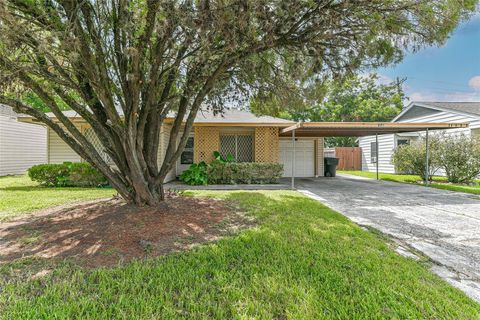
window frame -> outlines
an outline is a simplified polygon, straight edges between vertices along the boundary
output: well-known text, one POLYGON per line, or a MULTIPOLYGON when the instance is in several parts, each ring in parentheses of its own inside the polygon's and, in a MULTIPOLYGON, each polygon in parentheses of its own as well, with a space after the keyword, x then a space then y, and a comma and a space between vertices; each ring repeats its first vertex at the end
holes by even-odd
POLYGON ((187 142, 185 147, 180 156, 180 164, 183 165, 190 165, 194 163, 194 154, 195 138, 194 136, 190 136, 187 138, 187 142), (187 152, 192 154, 191 161, 192 162, 183 162, 183 157, 184 153, 188 153, 187 152), (193 140, 191 140, 192 142, 191 147, 188 147, 189 141, 191 139, 193 140))
POLYGON ((370 145, 370 162, 373 163, 377 163, 378 159, 377 148, 377 142, 371 142, 370 145))
POLYGON ((231 155, 234 156, 236 162, 254 162, 254 135, 248 132, 235 132, 229 133, 231 132, 227 133, 221 133, 220 136, 220 149, 219 151, 225 159, 229 155, 227 154, 223 154, 222 147, 222 137, 224 137, 229 136, 234 137, 234 154, 231 155), (251 152, 249 156, 249 160, 247 161, 239 161, 238 155, 239 153, 239 138, 240 136, 245 137, 249 137, 250 139, 251 146, 250 147, 251 152))

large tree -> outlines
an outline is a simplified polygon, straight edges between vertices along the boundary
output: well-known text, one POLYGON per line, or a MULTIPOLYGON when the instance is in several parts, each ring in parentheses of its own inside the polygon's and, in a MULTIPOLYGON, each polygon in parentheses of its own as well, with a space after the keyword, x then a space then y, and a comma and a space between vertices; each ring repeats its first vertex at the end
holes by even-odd
POLYGON ((170 1, 166 0, 0 0, 0 82, 4 87, 0 102, 11 105, 18 112, 29 114, 55 131, 74 151, 101 171, 124 198, 139 205, 157 205, 163 198, 163 180, 183 150, 199 108, 208 107, 220 112, 226 99, 244 98, 283 82, 275 80, 299 70, 314 81, 350 73, 364 66, 377 66, 400 60, 404 49, 417 49, 422 46, 442 43, 467 12, 474 10, 476 0, 206 0, 170 1), (115 166, 109 166, 89 141, 61 111, 65 105, 74 110, 90 124, 115 166), (172 110, 176 113, 167 150, 161 165, 157 166, 160 126, 172 110), (26 95, 36 97, 52 111, 58 121, 53 120, 23 99, 26 95))

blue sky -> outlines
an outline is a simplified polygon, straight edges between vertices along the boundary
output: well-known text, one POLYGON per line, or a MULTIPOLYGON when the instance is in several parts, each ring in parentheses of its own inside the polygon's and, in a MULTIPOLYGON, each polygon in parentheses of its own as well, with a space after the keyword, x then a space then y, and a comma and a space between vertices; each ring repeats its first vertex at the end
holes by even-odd
POLYGON ((480 15, 476 15, 466 22, 460 24, 444 45, 440 47, 429 47, 414 53, 407 53, 403 61, 393 67, 376 70, 380 76, 382 82, 388 82, 398 77, 407 79, 404 85, 404 89, 411 101, 480 101, 480 15))

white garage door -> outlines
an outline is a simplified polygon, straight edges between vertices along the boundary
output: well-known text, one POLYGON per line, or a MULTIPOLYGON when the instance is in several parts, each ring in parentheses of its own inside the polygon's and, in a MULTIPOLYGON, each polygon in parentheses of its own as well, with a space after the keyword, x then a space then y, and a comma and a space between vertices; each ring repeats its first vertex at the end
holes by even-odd
MULTIPOLYGON (((295 177, 314 177, 314 140, 297 140, 295 144, 295 177)), ((291 177, 292 167, 293 144, 291 140, 280 140, 279 151, 279 160, 284 166, 284 177, 291 177)))

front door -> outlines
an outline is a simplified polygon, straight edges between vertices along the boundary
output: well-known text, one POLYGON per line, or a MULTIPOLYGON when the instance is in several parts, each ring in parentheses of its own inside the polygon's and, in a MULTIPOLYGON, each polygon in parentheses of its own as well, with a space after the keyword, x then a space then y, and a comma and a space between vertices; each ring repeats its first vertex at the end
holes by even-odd
POLYGON ((181 175, 182 172, 189 168, 192 163, 193 165, 194 155, 194 137, 190 136, 187 140, 187 142, 185 148, 177 162, 177 175, 181 175))

